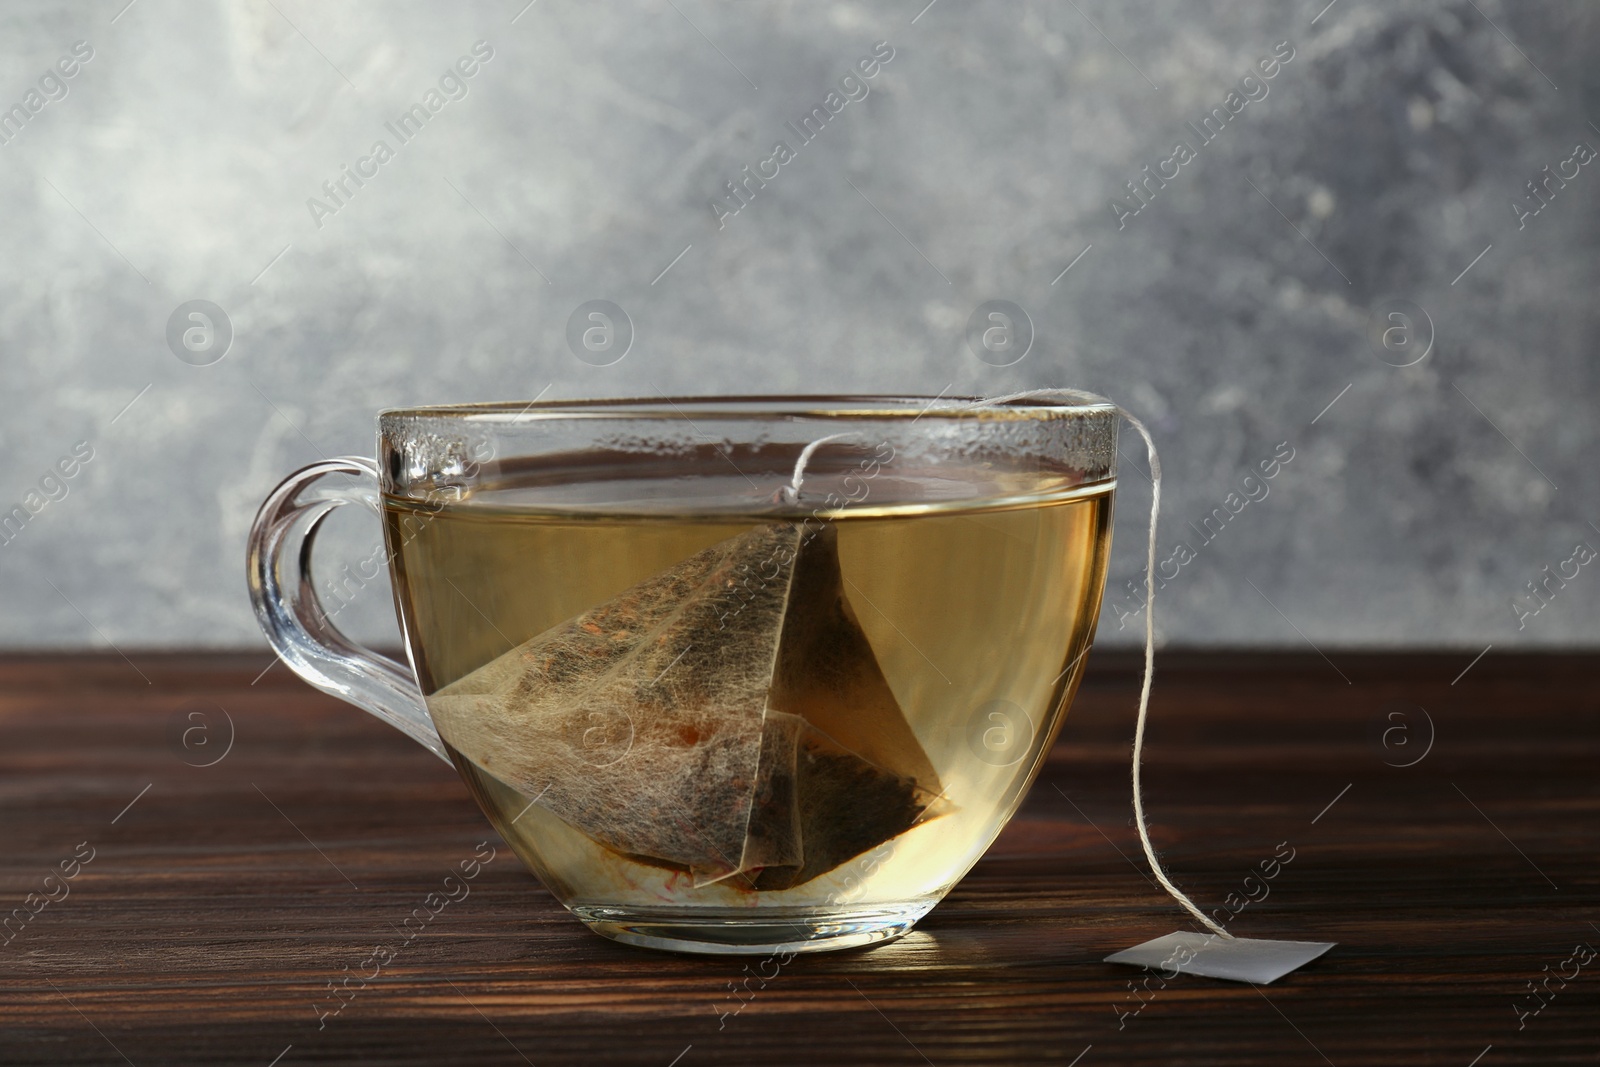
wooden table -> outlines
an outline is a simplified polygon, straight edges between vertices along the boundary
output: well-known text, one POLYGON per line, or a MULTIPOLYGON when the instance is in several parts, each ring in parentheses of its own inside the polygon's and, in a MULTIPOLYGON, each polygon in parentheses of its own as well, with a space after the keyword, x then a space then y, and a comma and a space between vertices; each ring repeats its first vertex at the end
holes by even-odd
POLYGON ((1600 1058, 1600 958, 1572 975, 1575 944, 1599 946, 1600 686, 1593 656, 1500 656, 1463 656, 1163 654, 1158 672, 1145 775, 1155 837, 1174 877, 1209 908, 1221 905, 1285 841, 1295 857, 1229 927, 1248 936, 1335 940, 1338 948, 1268 988, 1184 976, 1136 999, 1129 986, 1144 973, 1100 962, 1109 953, 1188 924, 1147 876, 1132 827, 1127 768, 1137 674, 1133 658, 1098 652, 1061 739, 1022 810, 988 855, 910 937, 870 950, 797 958, 744 1002, 729 994, 747 962, 649 953, 596 938, 563 912, 494 836, 450 770, 377 720, 312 691, 263 655, 11 658, 0 663, 0 902, 33 915, 0 948, 0 1064, 488 1063, 677 1065, 756 1064, 1398 1065, 1595 1064, 1600 1058), (498 850, 463 900, 444 909, 383 973, 318 1030, 330 983, 353 971, 486 838, 498 850), (1534 1001, 1528 983, 1564 970, 1545 997, 1534 1001))

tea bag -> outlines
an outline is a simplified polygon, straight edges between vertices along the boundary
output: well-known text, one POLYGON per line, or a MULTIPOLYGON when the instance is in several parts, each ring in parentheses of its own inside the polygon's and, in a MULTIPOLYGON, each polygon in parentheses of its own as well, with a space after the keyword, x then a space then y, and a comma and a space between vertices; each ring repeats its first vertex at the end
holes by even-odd
POLYGON ((763 525, 712 547, 526 642, 427 698, 438 731, 458 752, 602 844, 636 860, 691 872, 696 886, 740 875, 739 884, 777 890, 801 883, 947 809, 934 770, 911 730, 844 595, 833 526, 763 525))

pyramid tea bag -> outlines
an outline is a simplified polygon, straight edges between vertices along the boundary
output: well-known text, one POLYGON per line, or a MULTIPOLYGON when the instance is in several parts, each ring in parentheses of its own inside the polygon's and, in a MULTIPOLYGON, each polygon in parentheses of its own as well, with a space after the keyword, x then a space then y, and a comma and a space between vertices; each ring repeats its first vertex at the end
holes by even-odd
POLYGON ((612 599, 527 641, 432 695, 427 703, 440 733, 460 755, 537 802, 596 841, 635 860, 690 872, 697 886, 739 875, 736 884, 765 890, 796 886, 944 811, 937 775, 903 716, 844 593, 833 526, 763 525, 704 550, 612 599))

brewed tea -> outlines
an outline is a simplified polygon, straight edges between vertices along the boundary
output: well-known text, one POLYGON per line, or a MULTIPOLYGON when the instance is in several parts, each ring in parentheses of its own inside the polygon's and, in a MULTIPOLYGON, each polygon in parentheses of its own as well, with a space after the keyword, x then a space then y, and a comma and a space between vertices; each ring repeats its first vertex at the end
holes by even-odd
MULTIPOLYGON (((589 506, 510 482, 477 487, 459 500, 427 508, 391 498, 385 505, 401 612, 430 711, 444 741, 497 828, 561 901, 592 922, 606 919, 597 901, 642 913, 705 909, 709 915, 760 908, 813 921, 896 908, 920 916, 983 852, 1015 807, 1059 727, 1095 623, 1109 535, 1110 484, 1030 495, 986 485, 975 471, 956 494, 947 472, 919 495, 901 484, 893 506, 708 512, 658 500, 632 506, 589 506)), ((687 473, 678 499, 736 499, 738 474, 687 473)))

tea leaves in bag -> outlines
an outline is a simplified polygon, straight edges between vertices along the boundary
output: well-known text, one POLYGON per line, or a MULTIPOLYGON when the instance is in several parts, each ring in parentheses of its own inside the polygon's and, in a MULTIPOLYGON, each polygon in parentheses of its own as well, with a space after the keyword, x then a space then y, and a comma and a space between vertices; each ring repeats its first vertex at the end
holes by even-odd
POLYGON ((844 595, 833 526, 762 525, 712 547, 526 642, 435 693, 427 702, 441 734, 456 751, 602 844, 634 859, 691 872, 696 886, 740 875, 734 884, 774 890, 802 883, 943 810, 936 774, 913 734, 844 595))
POLYGON ((781 889, 802 883, 948 809, 948 803, 939 799, 938 776, 906 720, 854 612, 844 586, 837 550, 837 529, 829 523, 804 538, 791 578, 788 603, 768 704, 768 717, 788 712, 805 721, 795 762, 803 862, 797 867, 771 866, 757 878, 757 889, 781 889))

